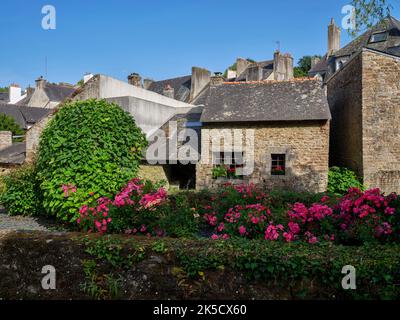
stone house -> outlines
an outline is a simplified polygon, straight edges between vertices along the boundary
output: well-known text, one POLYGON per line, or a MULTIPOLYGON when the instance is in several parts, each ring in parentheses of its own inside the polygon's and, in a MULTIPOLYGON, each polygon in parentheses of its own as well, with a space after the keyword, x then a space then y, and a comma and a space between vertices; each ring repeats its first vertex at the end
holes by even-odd
POLYGON ((201 161, 197 164, 196 177, 196 188, 203 188, 227 182, 213 176, 213 170, 222 164, 237 172, 240 167, 242 173, 231 179, 232 182, 261 184, 269 188, 285 188, 300 191, 321 192, 326 190, 327 184, 329 144, 329 129, 330 113, 325 93, 320 82, 315 79, 305 79, 282 81, 226 82, 222 79, 214 79, 201 118, 201 161), (245 169, 251 163, 250 170, 245 169), (233 137, 228 144, 229 136, 233 137))
POLYGON ((329 66, 335 71, 326 81, 329 102, 332 114, 331 141, 330 164, 348 167, 358 173, 368 187, 380 187, 385 193, 400 192, 400 40, 400 22, 392 17, 388 17, 336 53, 334 59, 329 66))
POLYGON ((30 107, 36 107, 40 108, 53 109, 66 99, 70 97, 76 88, 70 85, 66 84, 53 84, 46 81, 43 77, 39 77, 36 81, 36 87, 29 100, 26 104, 30 107))

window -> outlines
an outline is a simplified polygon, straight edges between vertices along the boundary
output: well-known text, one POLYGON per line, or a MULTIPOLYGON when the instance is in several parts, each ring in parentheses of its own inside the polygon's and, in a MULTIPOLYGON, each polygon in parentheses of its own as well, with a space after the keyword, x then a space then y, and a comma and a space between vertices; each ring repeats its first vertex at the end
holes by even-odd
POLYGON ((234 178, 239 179, 243 177, 242 172, 237 172, 237 168, 243 168, 244 164, 244 157, 243 152, 234 151, 236 152, 213 152, 213 166, 214 164, 213 173, 213 178, 215 179, 219 177, 234 178))
POLYGON ((272 154, 271 157, 271 175, 285 175, 286 155, 284 154, 272 154))
POLYGON ((373 43, 385 41, 387 40, 387 32, 382 32, 380 33, 376 33, 371 35, 369 42, 369 43, 373 43))

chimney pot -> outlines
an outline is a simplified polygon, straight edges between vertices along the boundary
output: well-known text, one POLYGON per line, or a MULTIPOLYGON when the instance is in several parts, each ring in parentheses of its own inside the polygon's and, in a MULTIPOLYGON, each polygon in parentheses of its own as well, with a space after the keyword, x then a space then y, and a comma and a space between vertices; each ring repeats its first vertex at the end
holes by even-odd
POLYGON ((128 77, 128 83, 134 86, 138 87, 142 87, 141 78, 139 74, 137 73, 131 73, 128 77))
POLYGON ((215 71, 214 76, 211 77, 210 82, 211 86, 218 86, 223 84, 225 80, 221 72, 216 72, 215 71))

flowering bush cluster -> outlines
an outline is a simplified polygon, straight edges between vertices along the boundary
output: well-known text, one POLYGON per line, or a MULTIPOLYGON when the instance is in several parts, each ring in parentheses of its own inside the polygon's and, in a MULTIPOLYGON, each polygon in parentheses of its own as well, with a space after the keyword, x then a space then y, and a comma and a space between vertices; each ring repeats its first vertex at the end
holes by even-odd
POLYGON ((96 231, 102 233, 109 231, 120 232, 124 232, 130 234, 142 233, 143 234, 150 234, 146 223, 146 217, 152 220, 151 213, 166 200, 167 194, 164 188, 160 187, 156 191, 150 183, 145 183, 138 179, 133 179, 112 199, 105 197, 100 198, 96 200, 92 199, 92 205, 83 205, 79 211, 80 216, 77 222, 84 231, 96 231))
POLYGON ((400 241, 400 215, 398 211, 400 199, 395 193, 387 196, 382 195, 379 189, 368 190, 364 192, 356 188, 351 188, 346 195, 338 199, 332 199, 327 196, 321 196, 318 201, 309 205, 299 202, 290 205, 282 217, 272 211, 272 199, 253 186, 232 186, 226 185, 222 195, 229 196, 236 192, 239 202, 245 199, 248 203, 235 205, 225 209, 223 200, 213 199, 212 203, 203 207, 203 216, 206 223, 213 228, 212 240, 227 239, 232 236, 273 241, 280 240, 290 242, 299 240, 313 244, 323 241, 334 241, 349 244, 357 244, 377 240, 383 242, 389 241, 394 242, 400 241))

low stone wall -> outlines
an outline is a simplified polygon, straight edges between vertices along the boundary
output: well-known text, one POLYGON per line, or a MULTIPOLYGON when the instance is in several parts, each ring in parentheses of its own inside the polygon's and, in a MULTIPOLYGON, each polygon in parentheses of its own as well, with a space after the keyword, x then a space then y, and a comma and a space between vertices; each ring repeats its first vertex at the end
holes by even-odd
POLYGON ((277 299, 362 299, 388 297, 400 299, 400 290, 392 285, 399 282, 400 253, 399 245, 359 247, 294 245, 271 242, 223 242, 208 240, 195 240, 118 236, 85 235, 76 233, 61 233, 0 231, 0 299, 130 299, 134 300, 149 299, 256 299, 260 300, 277 299), (354 265, 357 270, 357 290, 344 290, 341 285, 343 265, 354 265), (49 277, 49 266, 55 267, 55 289, 43 289, 42 281, 49 277))

